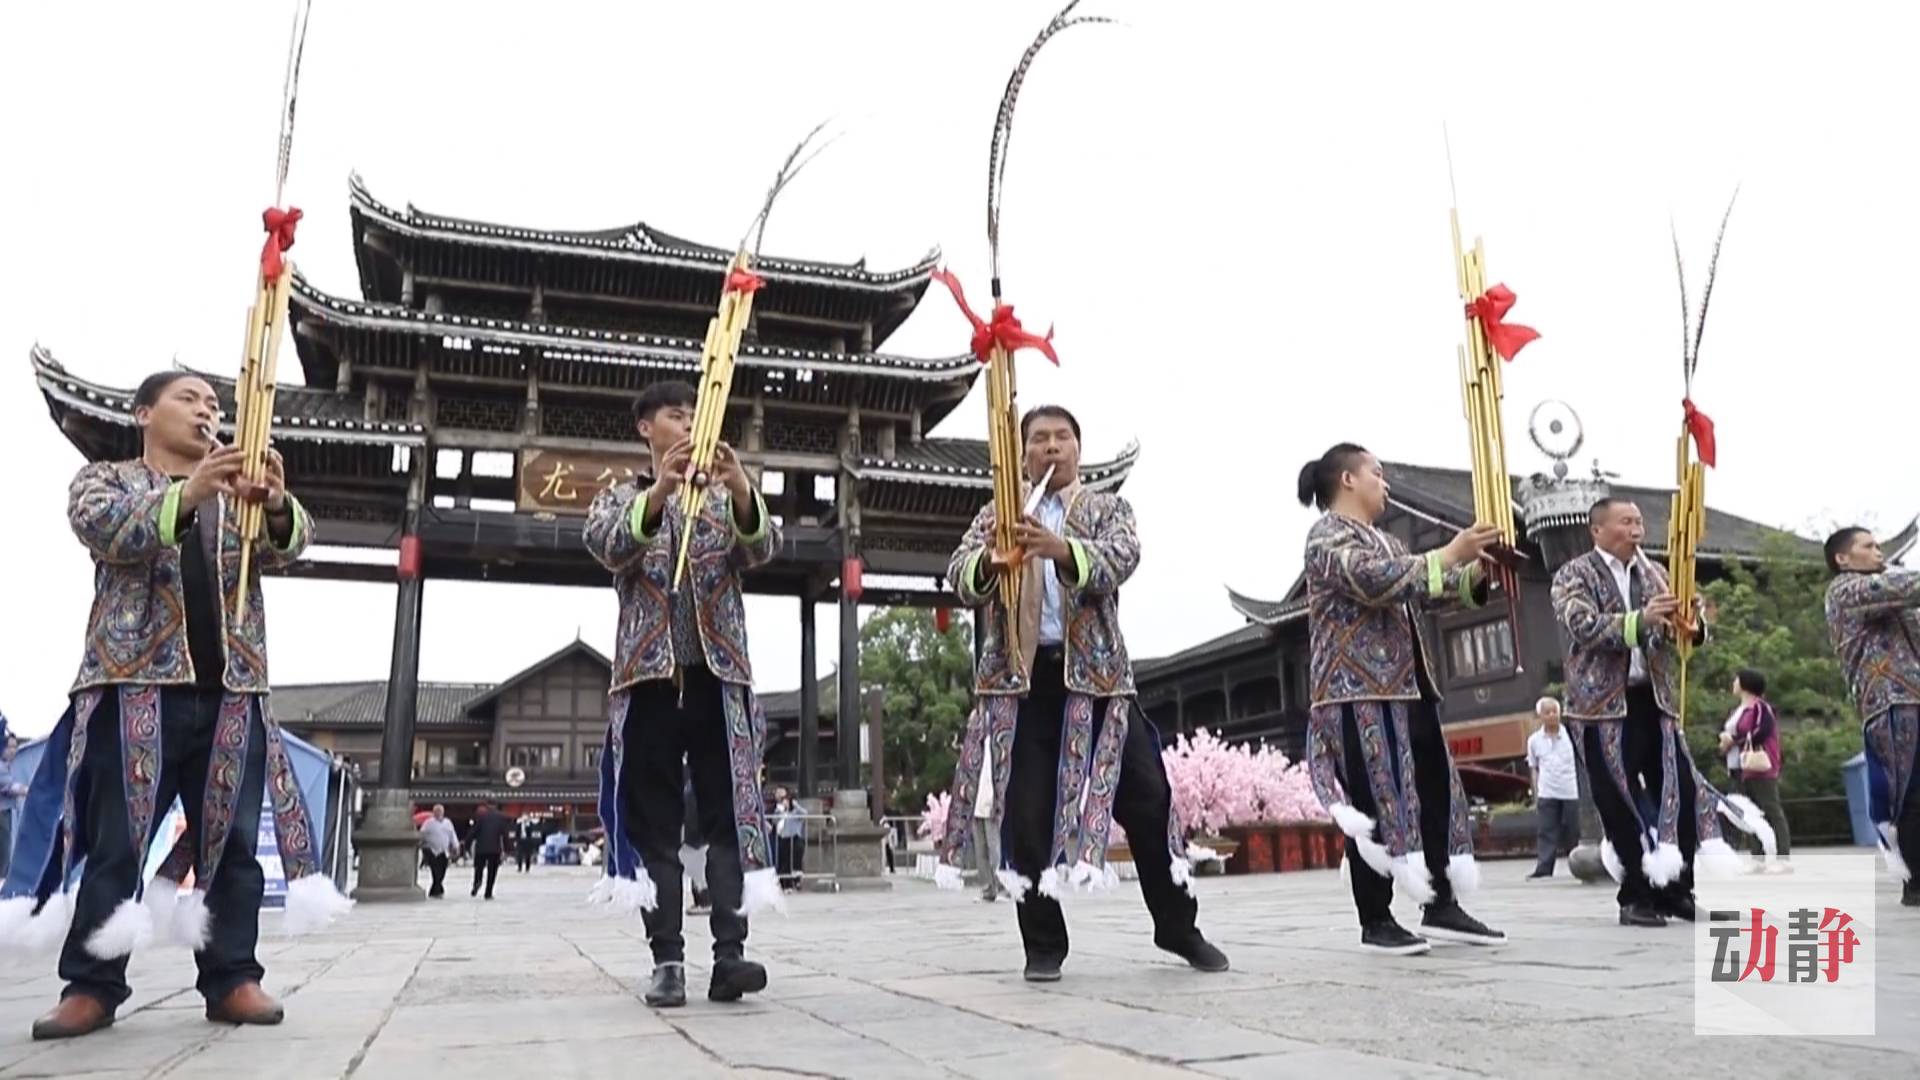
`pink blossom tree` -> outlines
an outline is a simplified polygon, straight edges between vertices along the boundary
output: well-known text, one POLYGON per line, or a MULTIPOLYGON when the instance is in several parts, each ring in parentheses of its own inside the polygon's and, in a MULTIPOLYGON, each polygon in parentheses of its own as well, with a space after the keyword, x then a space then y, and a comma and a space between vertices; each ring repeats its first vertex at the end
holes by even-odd
POLYGON ((917 832, 920 837, 928 839, 937 845, 943 842, 947 829, 951 800, 950 792, 943 791, 936 794, 929 794, 917 832))

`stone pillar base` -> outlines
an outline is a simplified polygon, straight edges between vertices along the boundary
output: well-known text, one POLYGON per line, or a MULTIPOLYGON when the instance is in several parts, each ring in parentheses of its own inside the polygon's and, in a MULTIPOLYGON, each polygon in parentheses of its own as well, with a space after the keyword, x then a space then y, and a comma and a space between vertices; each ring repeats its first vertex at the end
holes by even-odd
POLYGON ((842 790, 836 792, 833 828, 835 837, 832 887, 839 891, 889 891, 894 884, 885 876, 883 844, 886 829, 872 822, 868 806, 867 792, 863 790, 842 790))
POLYGON ((356 900, 379 903, 424 901, 425 892, 418 883, 419 860, 419 835, 412 821, 413 806, 408 789, 379 788, 371 792, 364 824, 353 832, 353 841, 361 856, 358 883, 353 895, 356 900))
POLYGON ((1612 879, 1604 867, 1598 842, 1583 842, 1570 853, 1568 860, 1569 869, 1577 879, 1586 884, 1613 884, 1612 879))

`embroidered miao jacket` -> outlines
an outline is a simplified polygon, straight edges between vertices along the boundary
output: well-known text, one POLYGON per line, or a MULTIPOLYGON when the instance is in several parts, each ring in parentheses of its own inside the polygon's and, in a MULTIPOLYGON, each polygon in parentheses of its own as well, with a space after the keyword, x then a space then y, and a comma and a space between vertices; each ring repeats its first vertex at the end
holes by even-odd
POLYGON ((757 491, 758 528, 750 535, 740 534, 733 517, 732 497, 723 484, 710 485, 693 534, 687 574, 694 594, 704 658, 675 657, 670 626, 672 604, 671 585, 684 524, 683 488, 664 509, 654 533, 643 535, 640 527, 646 511, 646 491, 631 481, 604 490, 592 503, 584 529, 584 543, 595 559, 613 573, 619 601, 619 619, 611 689, 618 692, 644 680, 672 678, 676 667, 700 659, 723 683, 751 686, 741 572, 768 563, 780 549, 781 537, 757 491))
POLYGON ((1001 602, 996 580, 981 592, 977 569, 992 550, 995 518, 991 503, 980 510, 949 563, 948 580, 963 603, 978 610, 983 626, 980 659, 976 672, 976 691, 983 695, 1018 695, 1026 693, 1038 640, 1043 574, 1056 573, 1062 592, 1063 643, 1066 655, 1065 683, 1070 691, 1103 698, 1134 693, 1132 669, 1119 622, 1119 590, 1138 565, 1140 554, 1133 511, 1121 496, 1087 491, 1077 481, 1059 493, 1067 507, 1061 534, 1073 551, 1075 569, 1070 575, 1048 560, 1026 560, 1019 618, 1022 655, 1012 656, 1006 643, 1009 614, 1001 602))
POLYGON ((1482 582, 1474 564, 1444 570, 1438 551, 1412 556, 1397 539, 1371 525, 1329 511, 1314 524, 1307 538, 1305 571, 1309 600, 1311 702, 1315 707, 1353 701, 1418 700, 1424 695, 1440 700, 1420 616, 1421 608, 1458 604, 1477 607, 1482 582), (1425 673, 1429 686, 1420 685, 1420 673, 1425 673))
POLYGON ((1870 574, 1844 571, 1832 580, 1825 595, 1825 611, 1832 647, 1844 667, 1858 713, 1868 723, 1896 705, 1920 705, 1920 621, 1920 570, 1891 570, 1870 574))
MULTIPOLYGON (((1038 643, 1043 574, 1055 574, 1059 583, 1067 695, 1056 784, 1052 855, 1040 882, 1009 881, 1017 897, 1036 884, 1043 894, 1057 896, 1070 884, 1095 889, 1115 882, 1104 858, 1125 739, 1132 717, 1133 673, 1119 622, 1119 590, 1139 564, 1140 552, 1132 507, 1118 495, 1086 491, 1077 481, 1059 493, 1067 506, 1061 532, 1074 556, 1070 573, 1047 560, 1027 560, 1019 613, 1007 612, 995 580, 981 590, 977 571, 992 550, 995 517, 991 503, 979 512, 949 563, 949 581, 962 601, 976 610, 983 629, 976 673, 976 703, 964 737, 950 802, 949 821, 969 822, 980 782, 987 741, 992 740, 994 806, 1005 807, 1019 700, 1028 691, 1038 643), (1006 643, 1009 618, 1018 618, 1022 650, 1015 656, 1006 643)), ((941 855, 948 866, 958 867, 971 843, 972 830, 959 823, 945 832, 941 855)), ((1186 881, 1185 841, 1170 814, 1168 842, 1176 881, 1186 881)))
MULTIPOLYGON (((196 678, 190 654, 177 527, 181 524, 180 483, 139 459, 83 466, 70 485, 68 515, 73 532, 91 552, 95 563, 95 591, 83 657, 72 692, 113 684, 154 685, 192 684, 196 678)), ((209 570, 218 574, 226 667, 225 687, 232 692, 268 693, 265 600, 260 585, 261 572, 296 562, 312 539, 312 520, 296 498, 287 497, 295 522, 286 548, 276 547, 265 534, 252 553, 246 618, 235 618, 241 546, 237 523, 225 495, 198 508, 198 515, 214 515, 218 528, 197 531, 206 546, 209 570)))
MULTIPOLYGON (((685 587, 692 588, 702 657, 676 657, 671 622, 675 607, 671 589, 685 520, 685 486, 667 503, 653 533, 642 532, 648 492, 632 481, 604 490, 591 505, 583 533, 584 543, 595 559, 613 573, 620 611, 611 680, 609 720, 601 755, 599 811, 610 839, 604 877, 593 898, 648 910, 654 903, 651 885, 624 823, 628 803, 622 791, 627 720, 633 701, 624 691, 643 681, 674 678, 679 668, 701 661, 725 687, 721 699, 733 786, 733 816, 743 868, 749 875, 770 868, 772 855, 758 777, 764 755, 765 718, 753 691, 740 573, 769 562, 780 549, 781 537, 759 492, 754 493, 758 523, 752 534, 741 533, 734 519, 732 495, 722 484, 709 485, 693 530, 685 587)), ((776 885, 770 899, 750 875, 746 906, 752 911, 779 899, 776 885)))
MULTIPOLYGON (((1619 720, 1627 715, 1627 692, 1633 648, 1641 649, 1648 675, 1660 711, 1673 717, 1677 666, 1672 633, 1657 625, 1641 625, 1638 606, 1622 595, 1602 553, 1597 548, 1563 566, 1555 575, 1551 593, 1556 619, 1564 632, 1566 643, 1564 717, 1579 720, 1619 720)), ((1637 559, 1645 598, 1668 589, 1667 571, 1649 559, 1637 559)), ((1704 637, 1707 628, 1702 618, 1700 634, 1704 637)))

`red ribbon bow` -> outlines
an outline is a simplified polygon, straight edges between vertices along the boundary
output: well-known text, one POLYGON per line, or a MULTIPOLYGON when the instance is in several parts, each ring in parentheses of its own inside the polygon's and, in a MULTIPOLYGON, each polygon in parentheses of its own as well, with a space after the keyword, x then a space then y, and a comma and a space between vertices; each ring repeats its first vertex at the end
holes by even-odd
POLYGON ((724 291, 729 292, 736 291, 751 295, 765 285, 764 279, 743 267, 737 267, 730 270, 727 276, 724 291))
POLYGON ((304 213, 298 208, 282 209, 270 206, 263 214, 263 222, 267 237, 261 255, 262 276, 269 282, 278 281, 284 269, 282 253, 293 245, 295 238, 295 230, 304 213))
POLYGON ((989 363, 993 347, 999 345, 1009 356, 1022 349, 1037 349, 1058 366, 1059 359, 1051 343, 1053 332, 1051 327, 1044 337, 1027 332, 1015 316, 1011 305, 996 304, 990 321, 983 320, 969 307, 958 279, 947 271, 932 270, 933 279, 941 282, 950 290, 961 310, 972 326, 971 350, 982 365, 989 363))
POLYGON ((1467 314, 1480 320, 1488 342, 1502 359, 1510 362, 1521 348, 1540 337, 1538 332, 1526 326, 1503 323, 1504 316, 1517 303, 1517 296, 1503 284, 1496 284, 1484 294, 1467 305, 1467 314))
POLYGON ((1690 398, 1684 398, 1683 403, 1686 427, 1693 439, 1697 448, 1700 460, 1709 467, 1716 467, 1716 447, 1714 423, 1708 415, 1697 409, 1690 398))

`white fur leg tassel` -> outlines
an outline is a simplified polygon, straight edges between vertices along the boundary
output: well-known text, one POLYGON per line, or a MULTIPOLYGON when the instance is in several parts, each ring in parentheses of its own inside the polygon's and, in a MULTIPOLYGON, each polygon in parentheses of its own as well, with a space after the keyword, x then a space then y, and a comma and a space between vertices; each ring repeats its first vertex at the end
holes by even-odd
POLYGON ((1728 878, 1738 876, 1745 872, 1747 863, 1724 838, 1715 837, 1703 840, 1695 855, 1695 868, 1698 875, 1714 878, 1728 878))
POLYGON ((1334 821, 1344 834, 1355 841, 1361 858, 1380 876, 1387 877, 1393 874, 1393 860, 1383 845, 1372 838, 1375 821, 1349 804, 1336 804, 1328 809, 1334 821))
POLYGON ((995 872, 1002 885, 1016 902, 1024 901, 1033 889, 1033 882, 1028 878, 1011 869, 1002 869, 995 872))
POLYGON ((1407 897, 1420 904, 1430 903, 1435 896, 1431 875, 1423 857, 1417 862, 1406 856, 1397 856, 1390 860, 1391 877, 1407 897))
POLYGON ((148 910, 153 931, 153 944, 168 946, 179 944, 174 938, 173 923, 178 904, 178 883, 161 877, 156 877, 147 884, 144 903, 148 910))
POLYGON ((1601 847, 1601 856, 1604 867, 1611 878, 1618 884, 1624 881, 1624 866, 1616 850, 1609 840, 1603 840, 1601 847))
POLYGON ((330 878, 320 873, 311 873, 288 882, 283 927, 288 935, 303 935, 325 928, 352 909, 354 902, 339 892, 330 878))
POLYGON ((590 889, 585 899, 586 904, 594 906, 610 905, 614 899, 615 879, 610 875, 603 875, 598 878, 590 889))
POLYGON ((785 915, 787 910, 785 896, 781 889, 777 870, 769 867, 751 871, 745 874, 743 888, 743 899, 740 914, 749 917, 764 911, 773 910, 785 915))
POLYGON ((1038 890, 1041 895, 1056 900, 1062 899, 1065 891, 1061 873, 1057 866, 1050 866, 1042 872, 1038 886, 1038 890))
POLYGON ((609 904, 614 912, 629 915, 642 911, 653 910, 657 905, 657 889, 650 876, 643 870, 637 878, 616 877, 613 882, 609 904))
POLYGON ((1898 830, 1896 825, 1890 824, 1878 828, 1881 835, 1881 852, 1888 871, 1895 879, 1903 883, 1910 881, 1910 870, 1900 852, 1898 841, 1898 830))
POLYGON ((934 875, 934 883, 937 889, 949 891, 958 891, 964 888, 964 874, 959 868, 944 862, 936 863, 934 875))
POLYGON ((206 893, 196 887, 184 895, 176 897, 168 927, 163 932, 170 941, 197 952, 205 947, 210 939, 210 914, 206 906, 206 893))
POLYGON ((1170 866, 1170 874, 1175 885, 1191 894, 1193 893, 1192 881, 1194 877, 1195 857, 1190 849, 1188 854, 1184 857, 1176 856, 1172 859, 1170 866))
POLYGON ((1076 891, 1087 894, 1092 894, 1109 891, 1117 887, 1119 883, 1117 871, 1109 864, 1097 867, 1093 864, 1084 860, 1077 863, 1072 869, 1071 878, 1072 888, 1076 891))
POLYGON ((152 913, 143 901, 129 897, 120 902, 106 921, 89 935, 85 944, 87 951, 98 959, 111 960, 129 956, 152 940, 154 929, 152 913))
POLYGON ((1446 874, 1452 891, 1456 898, 1473 893, 1480 887, 1480 872, 1477 861, 1471 853, 1462 853, 1449 856, 1446 874))
POLYGON ((1777 837, 1774 828, 1766 819, 1764 812, 1748 797, 1738 794, 1726 795, 1719 808, 1722 815, 1739 829, 1755 836, 1759 839, 1767 860, 1771 861, 1777 855, 1777 837))
POLYGON ((1643 855, 1642 868, 1650 882, 1656 886, 1664 886, 1678 879, 1685 868, 1685 858, 1677 844, 1660 843, 1653 850, 1643 855))
POLYGON ((0 951, 10 951, 24 947, 24 939, 37 902, 33 896, 17 896, 0 901, 0 951))

